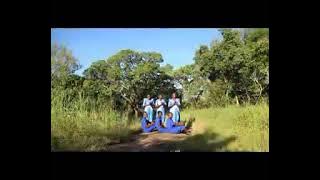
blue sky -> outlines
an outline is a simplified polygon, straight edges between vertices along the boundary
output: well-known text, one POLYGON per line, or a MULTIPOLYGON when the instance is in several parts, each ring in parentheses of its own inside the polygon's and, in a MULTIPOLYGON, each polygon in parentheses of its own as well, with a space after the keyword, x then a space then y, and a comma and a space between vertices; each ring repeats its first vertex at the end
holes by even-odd
POLYGON ((83 67, 75 73, 81 75, 84 70, 90 66, 92 62, 103 59, 105 59, 115 54, 122 49, 130 49, 138 51, 155 51, 162 54, 164 61, 162 64, 170 64, 177 68, 184 65, 193 63, 193 59, 196 49, 200 47, 201 44, 210 45, 211 41, 217 39, 221 39, 221 36, 217 29, 209 28, 200 28, 170 29, 163 28, 127 29, 115 29, 111 28, 103 29, 82 28, 76 29, 68 28, 66 29, 61 28, 57 29, 51 29, 51 43, 56 43, 65 45, 71 50, 73 54, 79 61, 83 67))

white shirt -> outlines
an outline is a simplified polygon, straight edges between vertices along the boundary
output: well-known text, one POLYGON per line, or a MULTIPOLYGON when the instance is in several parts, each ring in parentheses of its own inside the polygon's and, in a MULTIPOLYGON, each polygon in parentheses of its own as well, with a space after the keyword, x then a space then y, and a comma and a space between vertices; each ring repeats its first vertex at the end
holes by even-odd
POLYGON ((169 99, 169 106, 168 104, 169 107, 172 106, 170 109, 170 111, 179 111, 179 107, 177 106, 180 106, 180 101, 177 97, 175 100, 171 99, 169 99), (172 105, 176 102, 176 103, 173 107, 172 105))
POLYGON ((146 97, 143 102, 143 106, 147 106, 144 108, 146 108, 152 104, 153 104, 153 99, 148 100, 146 97))
POLYGON ((156 106, 162 105, 161 106, 156 110, 159 111, 157 110, 162 111, 164 110, 164 106, 163 105, 167 105, 164 99, 159 100, 161 99, 157 99, 155 103, 156 106))

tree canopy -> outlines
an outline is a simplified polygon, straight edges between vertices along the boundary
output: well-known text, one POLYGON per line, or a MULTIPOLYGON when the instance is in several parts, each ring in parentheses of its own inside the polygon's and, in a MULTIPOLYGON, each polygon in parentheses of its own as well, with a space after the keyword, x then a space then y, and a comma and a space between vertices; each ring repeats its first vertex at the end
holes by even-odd
POLYGON ((259 99, 268 97, 269 81, 269 33, 268 29, 245 29, 242 31, 231 29, 220 29, 222 39, 218 41, 213 41, 210 46, 205 45, 201 45, 195 50, 194 63, 186 65, 176 69, 170 64, 160 65, 164 61, 162 55, 157 52, 140 52, 129 49, 120 50, 119 52, 105 59, 98 60, 92 63, 90 67, 84 70, 82 77, 73 73, 81 67, 77 60, 65 46, 57 45, 51 45, 51 67, 52 89, 62 88, 69 92, 71 98, 80 93, 92 101, 107 104, 118 110, 125 111, 133 111, 138 112, 144 98, 148 94, 154 97, 161 93, 165 99, 169 98, 172 92, 176 92, 183 100, 184 106, 194 106, 198 107, 209 106, 221 106, 230 103, 256 103, 259 99))

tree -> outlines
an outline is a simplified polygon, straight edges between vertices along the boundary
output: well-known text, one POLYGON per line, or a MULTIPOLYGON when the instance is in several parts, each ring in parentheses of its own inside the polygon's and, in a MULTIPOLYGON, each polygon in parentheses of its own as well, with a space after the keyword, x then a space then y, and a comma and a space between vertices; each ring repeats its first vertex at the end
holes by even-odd
POLYGON ((249 30, 246 35, 245 40, 248 42, 257 42, 262 39, 269 39, 269 29, 267 28, 253 28, 249 30))
POLYGON ((94 88, 104 92, 103 95, 112 98, 113 102, 117 101, 129 110, 133 110, 137 116, 138 114, 140 105, 143 98, 148 94, 155 96, 159 93, 169 93, 166 91, 174 89, 171 79, 171 77, 160 70, 160 64, 163 60, 161 54, 154 52, 138 52, 128 49, 126 50, 122 50, 104 61, 99 61, 94 63, 86 70, 84 72, 85 77, 93 82, 88 83, 88 87, 90 84, 94 85, 94 88))
POLYGON ((166 74, 170 76, 172 76, 173 72, 173 68, 174 68, 172 65, 168 64, 165 65, 160 67, 160 70, 166 74))
POLYGON ((174 71, 173 75, 175 83, 182 87, 181 88, 182 92, 181 93, 182 99, 183 97, 184 106, 188 106, 193 105, 191 106, 196 106, 200 99, 207 86, 207 79, 206 79, 202 77, 201 76, 199 72, 199 67, 194 64, 190 64, 192 65, 186 65, 179 68, 174 71))
POLYGON ((81 68, 81 66, 78 62, 78 61, 72 54, 72 52, 62 45, 53 44, 52 46, 51 44, 51 74, 52 86, 63 85, 66 81, 67 77, 73 73, 77 70, 81 68))
POLYGON ((222 41, 219 42, 215 41, 212 45, 210 49, 202 45, 196 52, 195 59, 196 66, 199 66, 200 73, 203 77, 207 78, 212 82, 218 80, 222 80, 227 86, 225 94, 226 98, 235 98, 238 104, 238 100, 243 101, 251 100, 251 98, 258 99, 267 88, 268 64, 269 57, 268 56, 268 36, 265 30, 249 31, 245 39, 242 39, 239 31, 230 29, 221 29, 220 31, 223 37, 222 41))

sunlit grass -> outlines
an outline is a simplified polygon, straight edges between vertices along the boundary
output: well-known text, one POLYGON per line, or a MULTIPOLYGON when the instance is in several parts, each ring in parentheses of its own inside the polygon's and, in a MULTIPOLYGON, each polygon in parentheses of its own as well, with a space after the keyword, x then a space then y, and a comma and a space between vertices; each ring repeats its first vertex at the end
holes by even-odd
MULTIPOLYGON (((190 117, 195 117, 196 121, 193 126, 193 130, 195 134, 199 134, 204 133, 204 135, 211 133, 216 133, 215 139, 226 139, 230 137, 235 137, 234 141, 232 141, 223 147, 222 151, 244 151, 267 152, 269 151, 269 109, 268 104, 262 103, 257 105, 236 106, 234 105, 223 108, 213 108, 203 109, 197 110, 187 109, 181 112, 182 119, 187 119, 190 117)), ((205 140, 210 141, 209 137, 205 140)), ((199 150, 203 149, 198 146, 199 150)))
MULTIPOLYGON (((250 105, 238 106, 234 105, 218 108, 194 109, 184 109, 181 113, 181 119, 186 120, 192 117, 196 119, 192 127, 192 135, 188 136, 186 140, 176 143, 175 147, 184 151, 240 151, 269 152, 269 107, 267 103, 261 103, 256 105, 250 105)), ((128 121, 127 117, 115 111, 110 107, 101 105, 94 109, 88 109, 88 99, 83 98, 80 93, 78 97, 72 102, 68 102, 66 107, 65 93, 57 93, 53 92, 51 102, 51 146, 54 151, 103 151, 112 143, 117 143, 126 141, 134 132, 140 129, 140 121, 136 119, 132 121, 128 121)))

